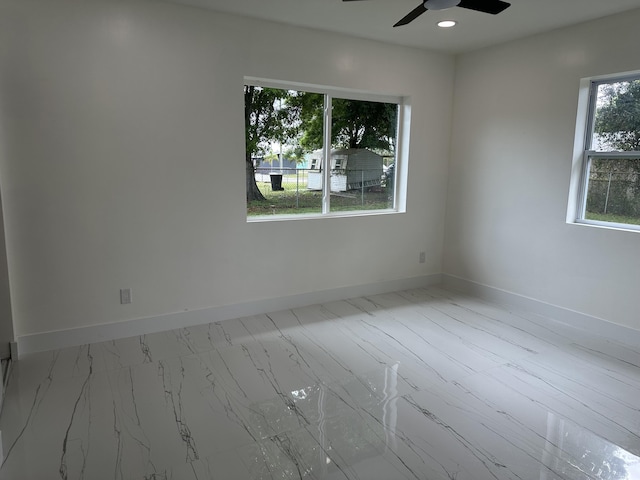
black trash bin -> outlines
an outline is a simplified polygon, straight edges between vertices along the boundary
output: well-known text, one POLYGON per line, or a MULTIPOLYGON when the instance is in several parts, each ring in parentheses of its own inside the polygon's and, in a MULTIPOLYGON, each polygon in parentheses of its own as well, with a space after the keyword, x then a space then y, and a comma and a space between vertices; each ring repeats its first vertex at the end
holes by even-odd
POLYGON ((270 176, 272 191, 283 191, 284 189, 282 186, 282 181, 283 175, 281 174, 270 174, 270 176))

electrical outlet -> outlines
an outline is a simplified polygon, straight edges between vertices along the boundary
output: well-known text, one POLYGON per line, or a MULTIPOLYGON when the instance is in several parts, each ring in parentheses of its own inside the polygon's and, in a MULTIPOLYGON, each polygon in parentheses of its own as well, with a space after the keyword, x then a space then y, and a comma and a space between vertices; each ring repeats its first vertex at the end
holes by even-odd
POLYGON ((120 303, 123 304, 128 304, 132 303, 132 292, 130 288, 126 288, 128 289, 120 289, 120 303))
POLYGON ((419 257, 419 263, 425 263, 426 261, 426 252, 420 252, 419 257))

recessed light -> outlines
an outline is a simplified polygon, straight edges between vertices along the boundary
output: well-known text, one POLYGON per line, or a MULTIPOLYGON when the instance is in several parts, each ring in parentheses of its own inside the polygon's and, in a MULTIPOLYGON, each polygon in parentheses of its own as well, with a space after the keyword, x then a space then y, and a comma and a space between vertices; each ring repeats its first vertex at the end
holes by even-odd
POLYGON ((445 20, 437 23, 437 26, 443 28, 450 28, 455 26, 456 24, 457 26, 457 21, 449 20, 445 20))

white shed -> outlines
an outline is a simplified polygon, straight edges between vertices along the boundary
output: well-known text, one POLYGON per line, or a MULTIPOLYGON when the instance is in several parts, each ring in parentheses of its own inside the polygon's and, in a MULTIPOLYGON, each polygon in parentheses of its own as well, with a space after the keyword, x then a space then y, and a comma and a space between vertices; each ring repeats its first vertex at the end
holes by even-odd
MULTIPOLYGON (((383 171, 383 157, 367 149, 336 149, 331 152, 331 192, 343 192, 373 186, 380 185, 383 171)), ((323 160, 322 150, 317 150, 311 155, 310 168, 308 175, 308 183, 307 188, 311 190, 322 190, 322 166, 323 160)))

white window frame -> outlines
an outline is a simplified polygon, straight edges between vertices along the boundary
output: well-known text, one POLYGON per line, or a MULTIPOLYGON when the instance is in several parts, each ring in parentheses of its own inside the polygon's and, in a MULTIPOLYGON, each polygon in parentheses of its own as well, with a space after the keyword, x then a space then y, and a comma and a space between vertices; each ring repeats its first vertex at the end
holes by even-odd
POLYGON ((578 113, 576 124, 576 138, 574 146, 574 165, 570 193, 567 221, 572 223, 597 227, 640 232, 640 225, 585 219, 590 167, 593 159, 603 158, 612 159, 631 159, 640 158, 640 151, 610 152, 592 150, 593 131, 595 121, 598 86, 605 84, 640 79, 640 71, 581 79, 578 113))
POLYGON ((339 211, 335 212, 330 211, 330 188, 326 187, 331 184, 331 168, 322 168, 323 180, 322 213, 254 216, 247 216, 247 223, 337 217, 351 217, 394 214, 406 212, 406 193, 411 109, 410 100, 407 96, 383 94, 333 87, 245 76, 244 84, 260 87, 302 91, 324 95, 324 122, 323 155, 319 165, 331 165, 331 152, 332 148, 330 130, 332 124, 331 107, 334 98, 361 101, 366 101, 398 104, 398 111, 396 140, 393 207, 384 209, 368 210, 339 211))

